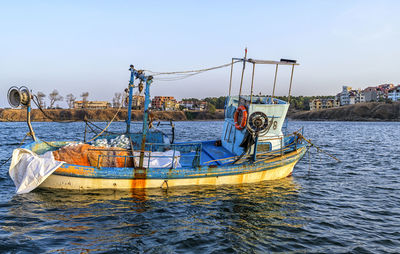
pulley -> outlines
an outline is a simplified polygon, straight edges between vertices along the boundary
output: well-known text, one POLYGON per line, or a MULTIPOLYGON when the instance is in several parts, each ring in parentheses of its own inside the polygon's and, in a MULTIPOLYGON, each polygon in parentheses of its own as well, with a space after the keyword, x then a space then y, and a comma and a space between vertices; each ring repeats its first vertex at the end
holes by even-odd
POLYGON ((138 86, 139 93, 141 93, 143 90, 144 86, 142 80, 141 80, 138 86))
POLYGON ((259 133, 264 131, 268 129, 269 125, 268 118, 265 113, 261 112, 255 112, 250 115, 247 126, 249 131, 253 133, 259 133))
POLYGON ((13 86, 8 90, 7 99, 8 97, 8 101, 11 107, 16 108, 22 105, 27 106, 30 104, 31 96, 30 92, 28 88, 24 86, 22 86, 19 88, 15 86, 13 86))

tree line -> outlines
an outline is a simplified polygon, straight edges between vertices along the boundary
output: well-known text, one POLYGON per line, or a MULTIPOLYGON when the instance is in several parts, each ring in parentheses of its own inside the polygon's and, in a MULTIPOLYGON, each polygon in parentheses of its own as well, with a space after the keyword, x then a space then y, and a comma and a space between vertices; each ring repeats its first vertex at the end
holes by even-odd
MULTIPOLYGON (((314 99, 334 99, 334 96, 290 96, 290 108, 298 110, 310 110, 309 103, 314 99)), ((41 108, 46 108, 45 98, 48 97, 48 104, 47 108, 51 109, 56 108, 60 108, 58 104, 55 103, 59 102, 64 101, 64 97, 60 95, 57 89, 55 89, 47 95, 42 92, 37 92, 36 97, 38 101, 41 108)), ((214 112, 218 109, 224 109, 225 104, 226 96, 222 96, 218 97, 207 97, 203 99, 191 98, 186 98, 181 101, 193 101, 195 104, 203 101, 207 102, 207 110, 210 112, 214 112)), ((122 101, 122 97, 123 93, 115 93, 112 101, 113 107, 118 107, 122 104, 126 106, 128 101, 126 100, 122 101)), ((71 93, 66 95, 65 100, 69 108, 74 108, 74 103, 77 98, 71 93)), ((89 92, 83 92, 80 96, 82 98, 83 106, 85 108, 85 102, 88 102, 89 92)), ((287 96, 276 96, 276 98, 286 101, 288 100, 287 96)))
MULTIPOLYGON (((40 91, 36 93, 36 97, 38 101, 41 108, 46 108, 51 109, 60 108, 60 106, 55 103, 59 102, 64 101, 64 97, 60 95, 60 94, 56 88, 52 92, 47 95, 44 93, 40 91), (48 99, 48 106, 46 103, 46 96, 48 99)), ((127 100, 122 101, 122 93, 115 93, 113 99, 112 98, 113 103, 113 107, 118 107, 122 104, 126 106, 128 102, 127 100)), ((74 108, 74 102, 75 102, 77 98, 71 93, 65 96, 65 101, 67 104, 69 109, 70 108, 74 108)), ((85 107, 85 103, 88 102, 89 92, 84 92, 79 96, 83 99, 82 100, 83 107, 85 107)))
MULTIPOLYGON (((57 89, 54 89, 53 91, 46 96, 46 94, 40 91, 36 93, 36 97, 41 108, 46 108, 50 109, 59 108, 61 107, 55 102, 60 102, 64 100, 64 97, 60 95, 57 89), (45 98, 48 97, 49 103, 47 106, 46 103, 45 98)), ((71 93, 67 95, 66 94, 65 101, 70 109, 74 107, 74 102, 76 101, 76 97, 71 93)), ((82 99, 84 105, 87 100, 89 94, 88 92, 83 92, 80 96, 82 99)))

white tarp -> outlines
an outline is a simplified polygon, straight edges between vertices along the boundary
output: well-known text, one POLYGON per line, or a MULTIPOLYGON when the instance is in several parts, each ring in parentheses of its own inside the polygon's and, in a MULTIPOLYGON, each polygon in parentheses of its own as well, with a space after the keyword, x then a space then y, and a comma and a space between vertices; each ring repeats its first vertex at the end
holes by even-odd
POLYGON ((38 155, 30 150, 19 148, 13 151, 12 159, 9 171, 10 176, 14 183, 16 187, 16 193, 19 194, 27 193, 31 191, 37 187, 50 175, 65 162, 57 161, 55 160, 51 151, 47 152, 42 155, 38 155))
MULTIPOLYGON (((175 151, 175 155, 173 150, 168 150, 164 152, 150 152, 150 163, 149 160, 149 152, 145 152, 144 155, 143 167, 148 168, 170 168, 172 165, 172 161, 174 164, 173 168, 181 167, 180 162, 179 164, 180 157, 180 153, 179 151, 175 151)), ((140 152, 134 152, 134 155, 135 165, 139 165, 140 156, 140 152)))

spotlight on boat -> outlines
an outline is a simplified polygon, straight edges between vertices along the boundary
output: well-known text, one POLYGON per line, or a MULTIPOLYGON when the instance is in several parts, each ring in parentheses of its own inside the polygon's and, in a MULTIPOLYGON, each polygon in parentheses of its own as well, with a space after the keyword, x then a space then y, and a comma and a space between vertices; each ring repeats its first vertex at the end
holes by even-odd
POLYGON ((19 88, 15 86, 13 86, 8 90, 8 94, 7 95, 8 101, 11 107, 16 108, 22 105, 27 106, 31 103, 30 102, 31 96, 28 88, 24 86, 22 86, 19 88))

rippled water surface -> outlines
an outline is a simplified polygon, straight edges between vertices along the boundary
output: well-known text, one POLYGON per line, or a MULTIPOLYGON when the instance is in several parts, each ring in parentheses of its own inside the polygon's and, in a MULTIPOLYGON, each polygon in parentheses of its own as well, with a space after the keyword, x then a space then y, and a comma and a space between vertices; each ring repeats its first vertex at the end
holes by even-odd
MULTIPOLYGON (((156 189, 128 191, 86 191, 36 190, 29 194, 15 195, 15 188, 8 175, 9 162, 0 168, 0 252, 40 253, 45 252, 75 253, 86 252, 210 253, 320 252, 325 253, 353 252, 357 253, 400 252, 400 158, 399 123, 325 122, 289 122, 289 127, 292 131, 304 126, 306 136, 322 148, 340 158, 342 162, 338 163, 323 154, 317 154, 313 149, 311 156, 307 155, 296 166, 292 177, 281 180, 254 184, 171 188, 167 191, 156 189)), ((178 140, 217 139, 222 128, 222 122, 176 122, 178 140)), ((33 123, 39 137, 45 140, 83 138, 83 123, 33 123)), ((0 123, 0 162, 5 161, 27 132, 26 123, 0 123)), ((114 129, 124 129, 124 123, 116 123, 114 129)))

